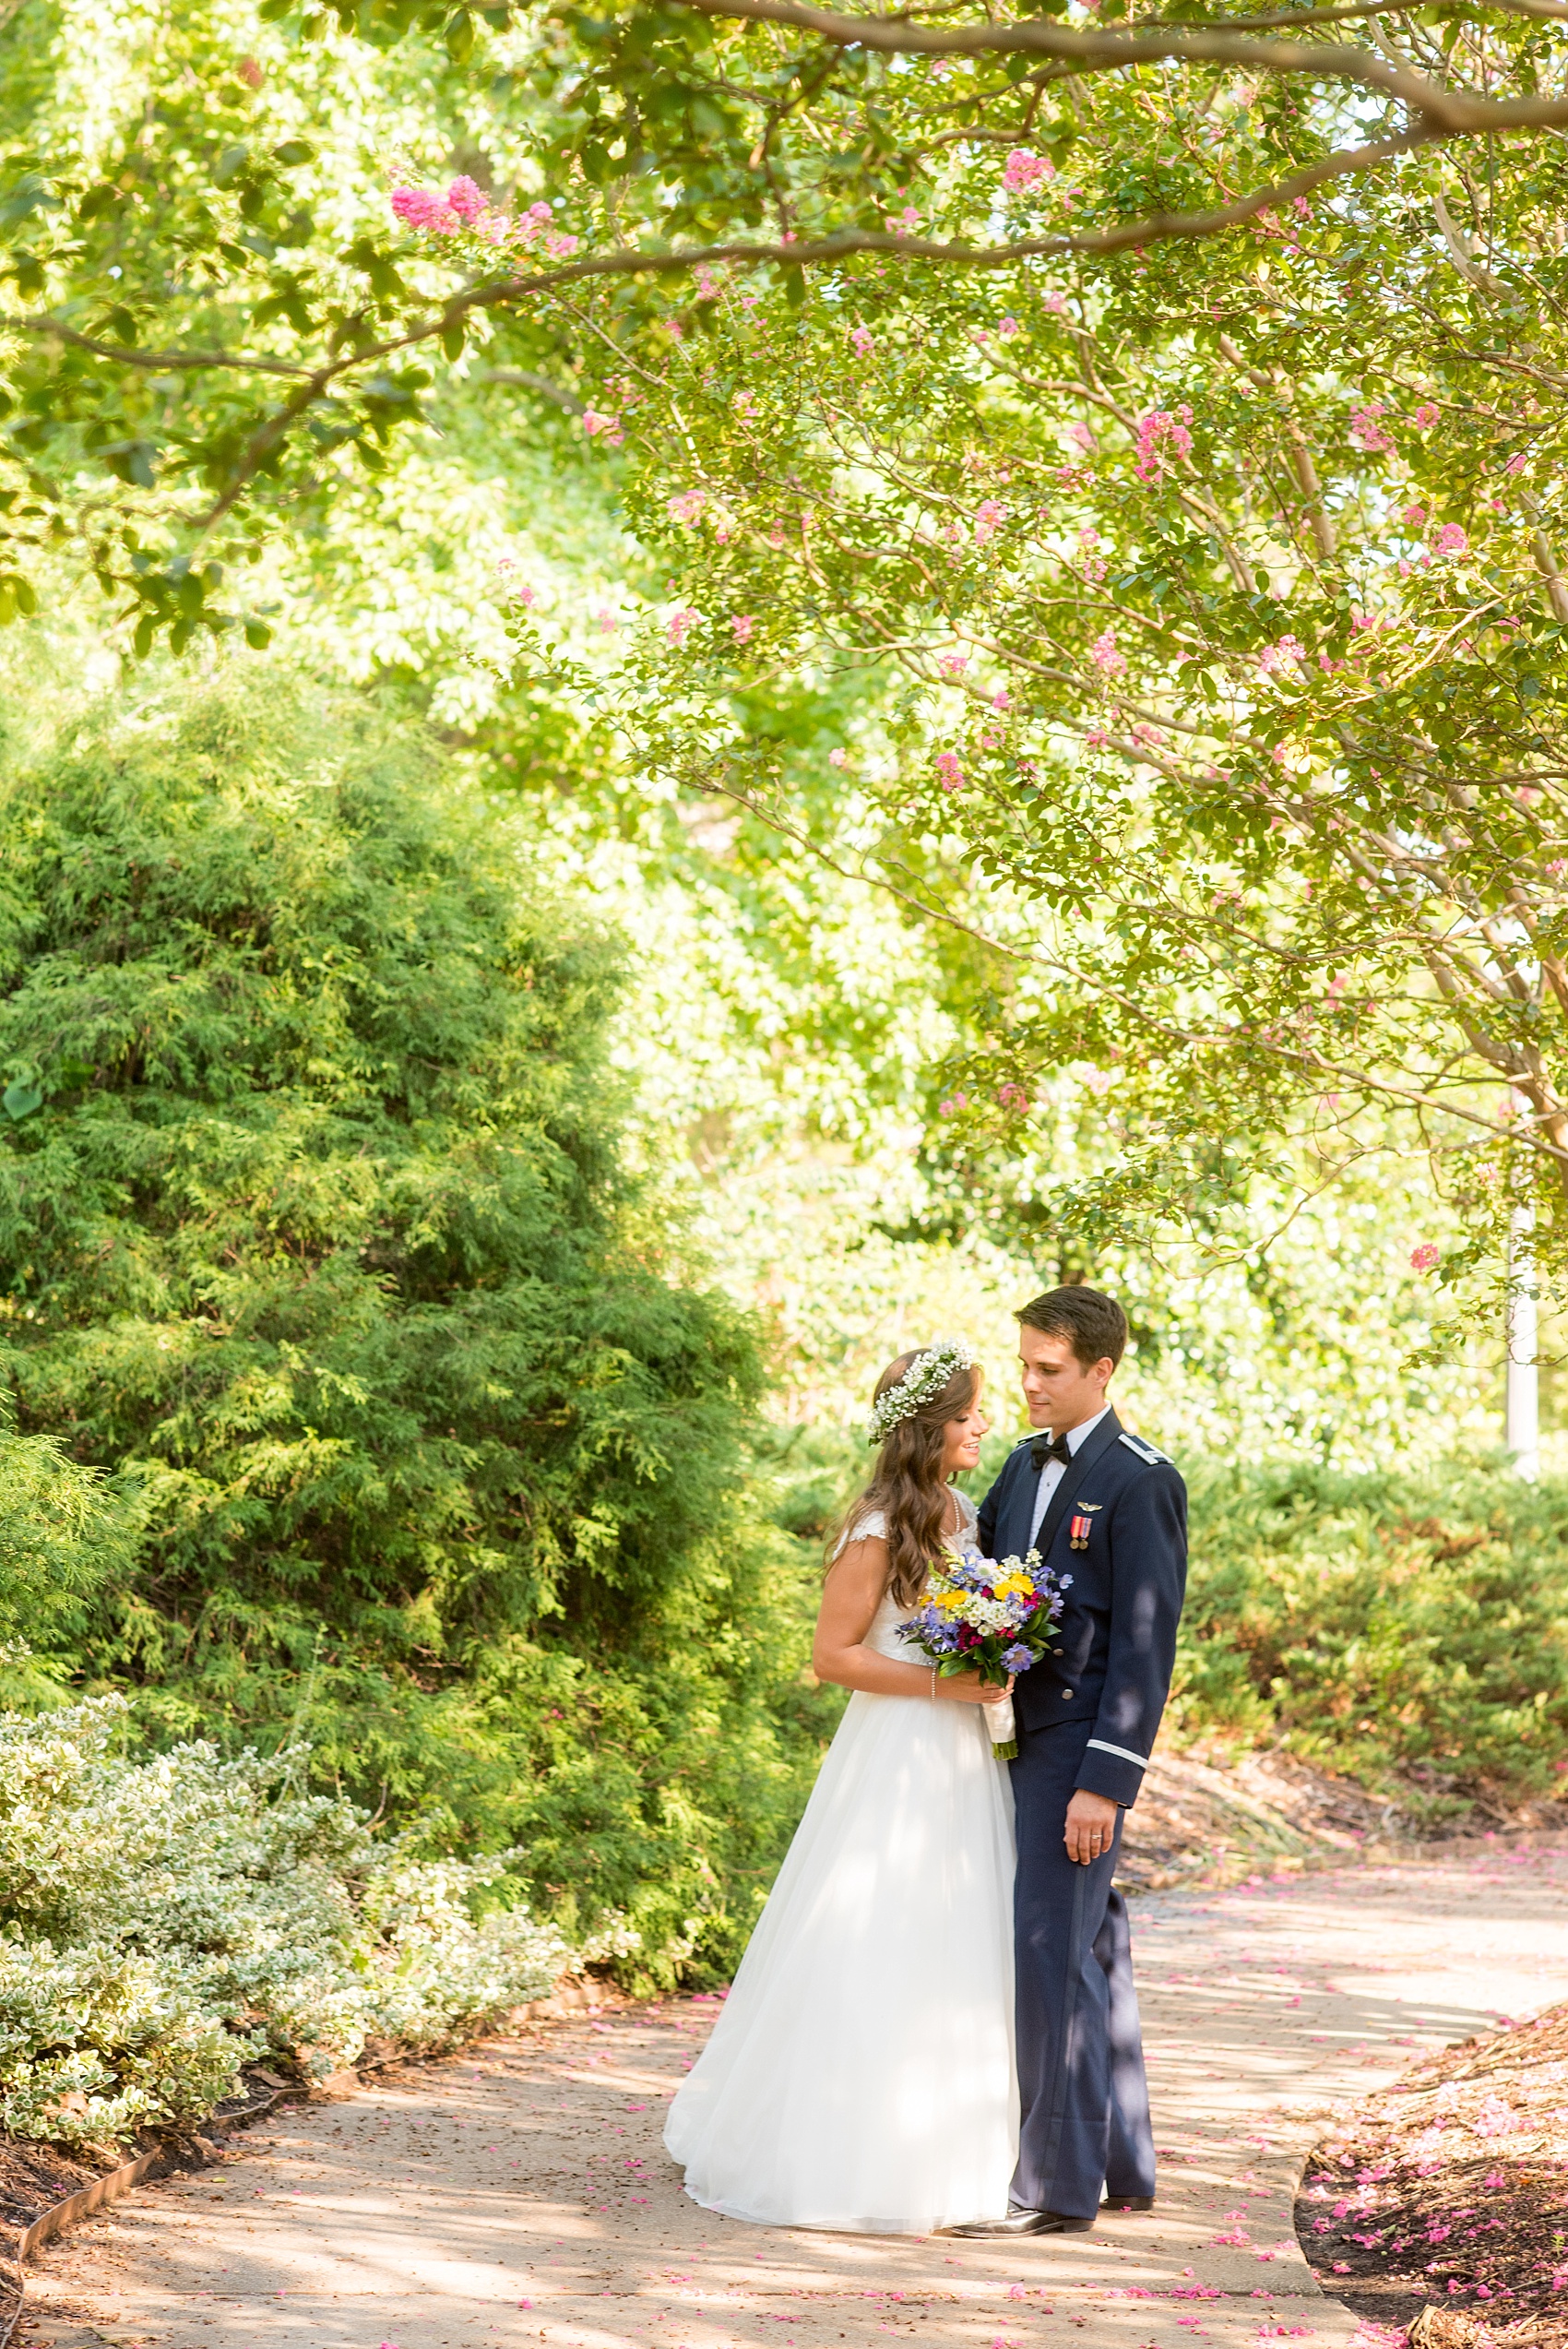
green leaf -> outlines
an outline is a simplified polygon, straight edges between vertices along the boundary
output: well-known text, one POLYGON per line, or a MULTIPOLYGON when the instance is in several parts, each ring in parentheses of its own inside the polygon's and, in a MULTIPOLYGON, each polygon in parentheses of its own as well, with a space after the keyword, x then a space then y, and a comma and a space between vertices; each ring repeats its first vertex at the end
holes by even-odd
POLYGON ((465 65, 473 54, 476 35, 472 16, 466 9, 457 11, 448 18, 444 29, 445 46, 455 64, 465 65))
POLYGON ((315 159, 316 149, 308 139, 290 138, 270 149, 273 160, 285 167, 291 168, 306 163, 315 159))
POLYGON ((44 1097, 38 1086, 30 1080, 16 1079, 11 1082, 0 1096, 0 1105, 13 1121, 18 1122, 34 1113, 42 1106, 44 1097))

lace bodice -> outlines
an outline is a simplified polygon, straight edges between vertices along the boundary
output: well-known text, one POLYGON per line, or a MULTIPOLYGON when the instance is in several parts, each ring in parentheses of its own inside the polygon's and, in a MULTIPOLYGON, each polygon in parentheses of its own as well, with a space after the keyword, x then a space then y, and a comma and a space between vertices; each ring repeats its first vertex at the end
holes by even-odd
MULTIPOLYGON (((916 1611, 888 1594, 882 1600, 863 1642, 880 1653, 903 1663, 921 1661, 897 1636, 897 1628, 916 1611)), ((967 1551, 974 1547, 978 1515, 974 1504, 961 1492, 955 1490, 953 1496, 958 1508, 959 1523, 949 1538, 956 1547, 967 1551)), ((885 1520, 882 1511, 873 1510, 857 1519, 839 1544, 840 1549, 851 1540, 880 1538, 885 1535, 885 1520)))

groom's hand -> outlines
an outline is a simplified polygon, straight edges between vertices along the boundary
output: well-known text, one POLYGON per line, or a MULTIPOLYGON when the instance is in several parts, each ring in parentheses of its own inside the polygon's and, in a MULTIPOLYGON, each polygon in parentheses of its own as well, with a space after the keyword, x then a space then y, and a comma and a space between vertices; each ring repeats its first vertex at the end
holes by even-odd
POLYGON ((1109 1850, 1115 1827, 1118 1806, 1111 1799, 1080 1789, 1073 1795, 1066 1813, 1064 1839, 1068 1856, 1075 1864, 1089 1865, 1109 1850))

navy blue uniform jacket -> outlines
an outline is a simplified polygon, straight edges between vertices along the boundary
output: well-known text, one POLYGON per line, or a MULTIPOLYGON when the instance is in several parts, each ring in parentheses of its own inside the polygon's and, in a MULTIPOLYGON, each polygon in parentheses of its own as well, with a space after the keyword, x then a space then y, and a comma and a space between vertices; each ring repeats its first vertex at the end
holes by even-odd
MULTIPOLYGON (((1075 1785, 1129 1806, 1137 1795, 1169 1690, 1186 1573, 1186 1494, 1182 1478, 1164 1454, 1123 1429, 1114 1411, 1109 1411, 1064 1469, 1037 1537, 1042 1565, 1071 1580, 1055 1651, 1017 1679, 1014 1700, 1020 1732, 1027 1735, 1060 1723, 1089 1721, 1093 1725, 1075 1785), (1088 1518, 1087 1548, 1072 1550, 1069 1529, 1075 1514, 1088 1518)), ((1027 1554, 1039 1477, 1028 1438, 1012 1452, 979 1509, 978 1539, 983 1555, 995 1560, 1027 1554)))

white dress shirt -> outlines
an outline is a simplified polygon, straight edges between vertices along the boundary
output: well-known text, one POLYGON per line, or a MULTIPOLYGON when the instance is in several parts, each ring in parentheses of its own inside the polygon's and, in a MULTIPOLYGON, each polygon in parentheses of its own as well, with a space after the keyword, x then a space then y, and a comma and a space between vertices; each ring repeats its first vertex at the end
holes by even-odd
MULTIPOLYGON (((1064 1473, 1064 1462, 1053 1459, 1046 1461, 1040 1472, 1030 1526, 1029 1547, 1034 1547, 1050 1502, 1064 1473)), ((1111 1408, 1108 1402, 1101 1411, 1067 1432, 1066 1440, 1070 1453, 1075 1456, 1090 1434, 1111 1408)), ((1049 1435, 1054 1431, 1047 1429, 1039 1432, 1049 1435)))

